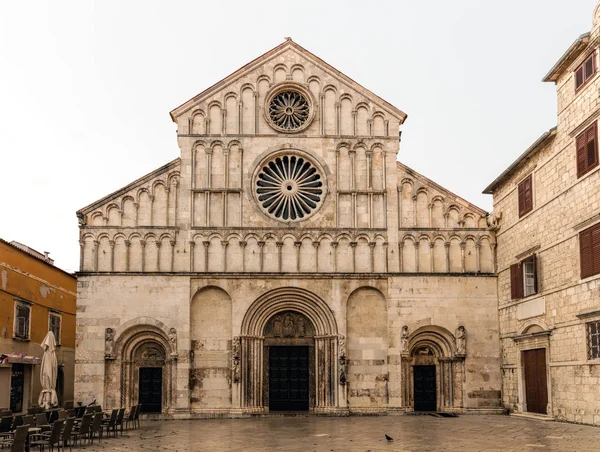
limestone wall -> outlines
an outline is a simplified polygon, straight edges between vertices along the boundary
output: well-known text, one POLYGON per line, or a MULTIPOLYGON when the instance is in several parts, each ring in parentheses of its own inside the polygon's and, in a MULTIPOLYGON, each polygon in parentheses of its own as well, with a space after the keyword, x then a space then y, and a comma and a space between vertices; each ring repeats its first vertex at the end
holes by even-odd
POLYGON ((573 70, 592 52, 597 52, 598 30, 594 29, 588 47, 564 69, 556 83, 558 102, 558 123, 555 135, 547 139, 540 150, 524 161, 494 190, 494 212, 502 216, 497 234, 498 289, 503 367, 503 405, 517 411, 527 410, 522 363, 522 351, 536 348, 545 348, 548 368, 548 413, 556 418, 575 422, 600 423, 597 409, 600 404, 600 362, 587 359, 586 322, 600 319, 600 312, 590 316, 581 315, 600 308, 598 301, 599 275, 582 280, 580 276, 579 232, 595 222, 600 211, 600 167, 593 168, 581 177, 577 177, 575 140, 578 134, 598 119, 600 82, 597 75, 576 93, 573 70), (537 258, 538 293, 519 300, 511 300, 510 283, 510 266, 533 253, 537 258), (533 179, 533 210, 519 219, 517 184, 530 173, 533 179))

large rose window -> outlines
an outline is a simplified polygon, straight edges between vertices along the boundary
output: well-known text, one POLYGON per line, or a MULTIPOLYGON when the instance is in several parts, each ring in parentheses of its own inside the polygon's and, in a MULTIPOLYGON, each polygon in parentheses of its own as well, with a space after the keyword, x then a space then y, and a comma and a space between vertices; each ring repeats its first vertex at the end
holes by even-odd
POLYGON ((293 221, 305 219, 318 209, 323 200, 325 193, 324 181, 320 172, 314 164, 302 156, 292 155, 286 155, 270 159, 260 167, 255 177, 255 193, 260 206, 264 212, 273 218, 285 221, 293 221))

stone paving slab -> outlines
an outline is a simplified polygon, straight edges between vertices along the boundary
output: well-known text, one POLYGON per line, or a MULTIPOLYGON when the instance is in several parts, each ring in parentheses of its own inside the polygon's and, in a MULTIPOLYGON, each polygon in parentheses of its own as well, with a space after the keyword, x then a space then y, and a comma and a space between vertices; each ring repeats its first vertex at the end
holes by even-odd
POLYGON ((542 421, 505 416, 461 416, 457 418, 439 418, 428 416, 396 416, 329 418, 312 416, 300 417, 276 417, 245 419, 225 419, 142 422, 141 428, 127 432, 117 438, 106 438, 99 444, 87 445, 85 451, 212 451, 326 451, 330 452, 431 451, 554 451, 568 452, 600 451, 600 428, 582 425, 542 421), (393 442, 385 441, 385 433, 394 438, 393 442))

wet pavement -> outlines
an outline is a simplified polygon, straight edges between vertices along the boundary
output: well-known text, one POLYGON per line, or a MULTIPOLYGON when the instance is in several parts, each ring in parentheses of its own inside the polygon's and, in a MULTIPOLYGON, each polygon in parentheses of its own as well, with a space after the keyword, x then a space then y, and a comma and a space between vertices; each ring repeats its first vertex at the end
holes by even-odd
POLYGON ((176 421, 143 421, 139 429, 127 431, 117 438, 105 438, 102 442, 76 449, 91 451, 324 451, 372 451, 562 451, 600 451, 600 428, 582 425, 543 421, 498 415, 466 415, 455 418, 438 418, 430 416, 395 416, 334 418, 310 416, 300 417, 274 417, 243 419, 182 420, 176 421), (393 438, 391 442, 386 441, 385 434, 393 438))

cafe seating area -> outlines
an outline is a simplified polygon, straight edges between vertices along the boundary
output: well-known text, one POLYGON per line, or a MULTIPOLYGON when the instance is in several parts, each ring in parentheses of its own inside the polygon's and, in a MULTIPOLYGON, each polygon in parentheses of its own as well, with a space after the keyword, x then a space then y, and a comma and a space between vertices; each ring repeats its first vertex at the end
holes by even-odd
POLYGON ((139 419, 140 405, 133 406, 127 411, 125 407, 104 412, 99 404, 66 409, 61 408, 57 409, 45 410, 40 407, 32 407, 28 409, 27 414, 15 414, 11 411, 6 409, 0 409, 0 448, 10 452, 41 451, 58 451, 80 447, 99 441, 109 441, 123 434, 126 430, 139 428, 140 424, 139 419))

